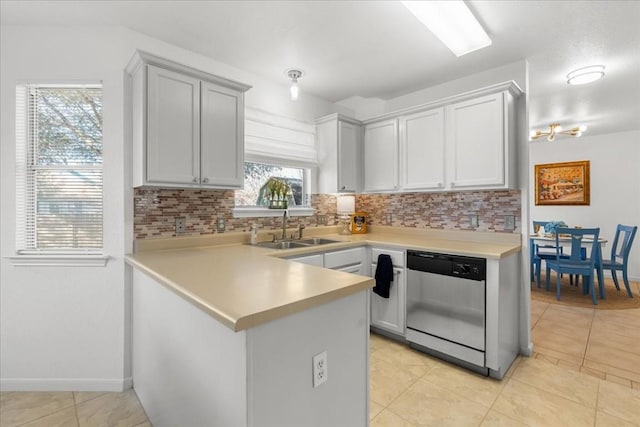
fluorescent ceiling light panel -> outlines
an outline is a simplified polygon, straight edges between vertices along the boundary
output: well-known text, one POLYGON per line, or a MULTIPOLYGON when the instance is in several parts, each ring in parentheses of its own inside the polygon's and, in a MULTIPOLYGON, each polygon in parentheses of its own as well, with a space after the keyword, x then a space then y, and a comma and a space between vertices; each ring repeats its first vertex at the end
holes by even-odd
POLYGON ((449 0, 445 1, 402 1, 401 3, 412 13, 458 57, 474 51, 491 45, 492 41, 464 2, 460 0, 449 0))

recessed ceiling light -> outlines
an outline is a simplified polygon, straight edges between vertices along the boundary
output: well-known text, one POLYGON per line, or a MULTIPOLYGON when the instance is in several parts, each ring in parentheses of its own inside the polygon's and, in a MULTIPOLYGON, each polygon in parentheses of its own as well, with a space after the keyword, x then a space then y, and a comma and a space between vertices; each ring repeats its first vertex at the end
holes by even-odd
POLYGON ((567 83, 572 85, 589 83, 597 80, 603 77, 605 73, 604 74, 605 66, 603 65, 593 65, 591 66, 583 67, 575 70, 567 74, 567 83))
POLYGON ((450 0, 446 1, 402 1, 401 3, 412 13, 458 57, 490 45, 492 41, 466 5, 464 1, 458 0, 450 0))

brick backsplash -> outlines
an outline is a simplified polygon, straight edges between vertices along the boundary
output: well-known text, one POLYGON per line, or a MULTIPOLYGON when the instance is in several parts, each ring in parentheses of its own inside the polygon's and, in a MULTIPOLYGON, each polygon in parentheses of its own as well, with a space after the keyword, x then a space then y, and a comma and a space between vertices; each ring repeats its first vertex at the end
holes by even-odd
MULTIPOLYGON (((512 232, 504 230, 504 215, 514 215, 516 219, 516 233, 520 232, 521 195, 519 190, 429 193, 363 194, 356 195, 356 210, 367 212, 369 224, 404 227, 461 230, 471 230, 469 215, 479 215, 479 225, 476 231, 495 232, 512 232)), ((260 218, 233 218, 234 194, 232 190, 143 189, 137 188, 134 193, 134 238, 139 239, 175 237, 175 219, 183 216, 186 220, 186 235, 204 235, 216 233, 216 223, 219 218, 225 218, 226 231, 249 231, 251 224, 257 223, 261 229, 280 229, 282 220, 278 217, 260 218)), ((313 194, 312 205, 316 213, 309 217, 294 217, 288 221, 293 230, 300 223, 310 226, 316 226, 319 216, 325 216, 329 225, 335 225, 336 196, 327 194, 313 194)))

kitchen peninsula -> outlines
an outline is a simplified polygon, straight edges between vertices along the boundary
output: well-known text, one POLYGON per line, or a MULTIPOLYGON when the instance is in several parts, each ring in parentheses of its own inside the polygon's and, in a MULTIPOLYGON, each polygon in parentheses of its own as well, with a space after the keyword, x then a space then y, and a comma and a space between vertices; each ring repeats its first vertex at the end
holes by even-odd
MULTIPOLYGON (((232 233, 221 236, 139 242, 138 251, 126 258, 133 269, 133 359, 134 387, 153 425, 306 425, 368 425, 368 376, 369 290, 374 280, 366 277, 293 262, 283 258, 318 252, 375 245, 443 251, 459 254, 485 257, 495 280, 502 280, 511 295, 518 295, 517 281, 505 280, 505 274, 515 266, 520 249, 518 236, 493 236, 484 242, 479 233, 449 232, 427 234, 397 230, 350 237, 328 236, 343 241, 318 247, 283 250, 266 249, 244 244, 249 233, 232 233), (327 381, 317 387, 313 386, 312 361, 314 356, 327 351, 327 381), (460 239, 472 235, 476 241, 460 239)), ((487 293, 487 298, 499 298, 497 288, 487 293)), ((517 350, 517 341, 508 345, 517 350)))

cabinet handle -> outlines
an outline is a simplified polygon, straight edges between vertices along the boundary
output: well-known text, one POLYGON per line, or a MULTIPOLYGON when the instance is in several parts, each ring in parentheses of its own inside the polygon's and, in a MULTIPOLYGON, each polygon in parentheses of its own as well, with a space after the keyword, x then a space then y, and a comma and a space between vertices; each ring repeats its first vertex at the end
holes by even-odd
POLYGON ((203 183, 208 183, 209 181, 209 180, 206 176, 203 180, 203 183))
POLYGON ((346 186, 342 186, 340 190, 346 190, 346 186))
POLYGON ((192 181, 194 183, 198 183, 198 177, 194 177, 192 181))

